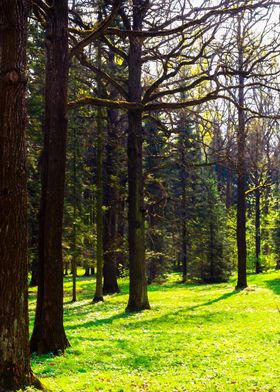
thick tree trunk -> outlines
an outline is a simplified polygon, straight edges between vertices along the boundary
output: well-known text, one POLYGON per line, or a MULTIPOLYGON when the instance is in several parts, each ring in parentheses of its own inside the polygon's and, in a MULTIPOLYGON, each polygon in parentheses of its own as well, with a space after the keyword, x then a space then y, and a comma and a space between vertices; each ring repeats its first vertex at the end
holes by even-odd
POLYGON ((31 350, 40 354, 51 352, 56 354, 64 351, 69 345, 63 326, 63 271, 62 248, 62 230, 64 195, 67 121, 66 119, 67 99, 68 67, 68 36, 67 32, 68 10, 67 0, 55 0, 48 14, 46 28, 46 42, 47 52, 45 98, 45 131, 44 148, 42 160, 42 190, 40 212, 39 253, 39 275, 38 296, 34 329, 31 339, 31 350))
MULTIPOLYGON (((244 77, 242 72, 239 77, 238 100, 238 118, 237 141, 237 184, 237 238, 238 260, 238 279, 236 289, 243 289, 247 287, 246 257, 246 199, 245 195, 246 185, 246 169, 245 154, 246 136, 244 108, 244 77)), ((241 29, 241 20, 239 23, 238 39, 239 45, 239 68, 241 72, 243 69, 243 49, 242 45, 243 43, 241 29)))
POLYGON ((26 73, 26 54, 27 18, 30 7, 30 0, 1 0, 0 5, 0 22, 1 26, 0 35, 0 117, 0 261, 0 391, 13 391, 24 388, 28 385, 34 385, 41 389, 40 383, 33 376, 30 365, 28 334, 28 310, 27 306, 28 290, 27 233, 27 210, 25 133, 26 118, 25 99, 27 78, 26 73))
POLYGON ((141 112, 129 112, 129 124, 128 147, 128 169, 129 191, 129 207, 128 218, 129 230, 128 234, 129 246, 129 270, 130 276, 129 299, 127 307, 127 311, 137 311, 149 308, 147 293, 147 287, 145 261, 145 247, 144 224, 144 210, 143 187, 142 156, 142 135, 141 112))
MULTIPOLYGON (((135 110, 128 111, 128 140, 127 144, 128 158, 128 199, 129 203, 128 220, 129 266, 130 279, 129 294, 129 299, 126 311, 138 311, 150 308, 148 300, 145 259, 144 211, 143 176, 142 147, 143 142, 142 119, 142 115, 141 111, 135 110)), ((140 102, 142 90, 141 83, 141 62, 142 44, 140 39, 131 37, 130 41, 129 56, 129 77, 128 84, 130 101, 135 102, 140 102)), ((145 1, 141 0, 133 0, 133 30, 141 31, 144 13, 145 1)))

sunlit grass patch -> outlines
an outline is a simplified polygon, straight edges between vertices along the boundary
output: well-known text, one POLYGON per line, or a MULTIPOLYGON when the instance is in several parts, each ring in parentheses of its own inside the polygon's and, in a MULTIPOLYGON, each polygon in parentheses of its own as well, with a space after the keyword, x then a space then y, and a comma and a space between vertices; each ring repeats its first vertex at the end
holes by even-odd
MULTIPOLYGON (((47 387, 54 391, 152 391, 156 392, 163 391, 280 391, 280 314, 278 310, 280 306, 280 275, 277 271, 263 274, 249 276, 250 289, 242 291, 234 291, 234 280, 227 284, 208 285, 202 284, 178 284, 179 277, 174 275, 164 284, 150 286, 149 295, 152 310, 130 314, 124 312, 127 301, 128 283, 126 279, 120 282, 122 294, 105 297, 105 303, 91 304, 94 291, 94 278, 79 277, 77 285, 79 302, 71 303, 71 278, 67 278, 65 284, 65 327, 71 346, 63 356, 56 357, 49 355, 32 357, 33 370, 47 387)), ((34 312, 35 298, 31 295, 31 313, 34 312)))

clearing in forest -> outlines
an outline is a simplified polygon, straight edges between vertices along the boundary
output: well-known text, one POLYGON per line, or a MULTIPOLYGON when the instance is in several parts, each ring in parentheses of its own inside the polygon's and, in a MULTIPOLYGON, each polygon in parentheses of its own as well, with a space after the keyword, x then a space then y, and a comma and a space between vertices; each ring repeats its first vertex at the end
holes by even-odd
MULTIPOLYGON (((280 273, 271 272, 258 275, 249 276, 250 288, 243 291, 234 291, 234 281, 224 284, 209 285, 203 284, 180 284, 175 282, 179 280, 179 275, 171 275, 165 284, 149 286, 149 296, 152 310, 129 314, 124 312, 127 301, 128 284, 126 279, 121 281, 121 294, 105 297, 105 303, 91 304, 94 291, 94 278, 78 277, 78 302, 70 304, 71 282, 67 277, 65 284, 65 329, 72 346, 63 356, 55 357, 51 355, 32 357, 33 369, 45 386, 53 391, 110 391, 114 392, 145 391, 157 392, 162 391, 222 391, 280 391, 280 312, 280 273)), ((31 318, 32 323, 35 304, 33 289, 30 296, 31 318)))

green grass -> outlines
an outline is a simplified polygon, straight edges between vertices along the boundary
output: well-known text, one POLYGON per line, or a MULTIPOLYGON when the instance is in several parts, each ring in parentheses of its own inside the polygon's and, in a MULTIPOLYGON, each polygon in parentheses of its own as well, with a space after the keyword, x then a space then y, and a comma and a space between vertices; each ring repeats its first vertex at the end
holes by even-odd
MULTIPOLYGON (((233 280, 227 284, 208 285, 194 284, 179 284, 174 281, 180 277, 173 275, 166 284, 149 286, 149 298, 153 310, 128 315, 124 311, 126 305, 128 288, 126 280, 121 281, 121 294, 105 297, 105 303, 91 304, 94 291, 94 278, 78 278, 78 303, 70 303, 71 280, 65 279, 65 329, 71 345, 64 356, 54 357, 52 355, 32 357, 33 370, 47 388, 53 391, 110 391, 114 392, 129 391, 192 391, 238 391, 280 391, 280 312, 280 274, 275 271, 257 276, 253 275, 249 276, 250 289, 235 293, 233 280)), ((35 298, 31 292, 31 322, 34 316, 35 298)))

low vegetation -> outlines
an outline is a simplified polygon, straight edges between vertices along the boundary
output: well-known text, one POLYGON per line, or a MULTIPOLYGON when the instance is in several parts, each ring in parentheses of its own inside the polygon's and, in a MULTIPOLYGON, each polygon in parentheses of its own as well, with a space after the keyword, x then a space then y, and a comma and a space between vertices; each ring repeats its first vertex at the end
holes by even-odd
MULTIPOLYGON (((92 304, 95 283, 93 277, 79 277, 77 283, 78 301, 71 304, 71 279, 66 277, 65 286, 65 327, 71 346, 63 355, 55 357, 52 354, 32 357, 33 370, 46 387, 54 391, 110 391, 114 392, 129 391, 193 391, 239 391, 280 391, 279 371, 280 365, 280 333, 279 329, 280 315, 280 275, 276 272, 270 272, 259 275, 249 275, 249 288, 242 291, 234 291, 234 280, 227 283, 211 285, 188 283, 179 285, 180 276, 172 274, 163 284, 154 284, 149 287, 149 294, 152 310, 131 314, 123 312, 127 302, 128 284, 126 279, 121 280, 121 294, 107 296, 104 303, 92 304)), ((30 295, 31 322, 33 322, 35 302, 35 293, 32 288, 30 295)))

